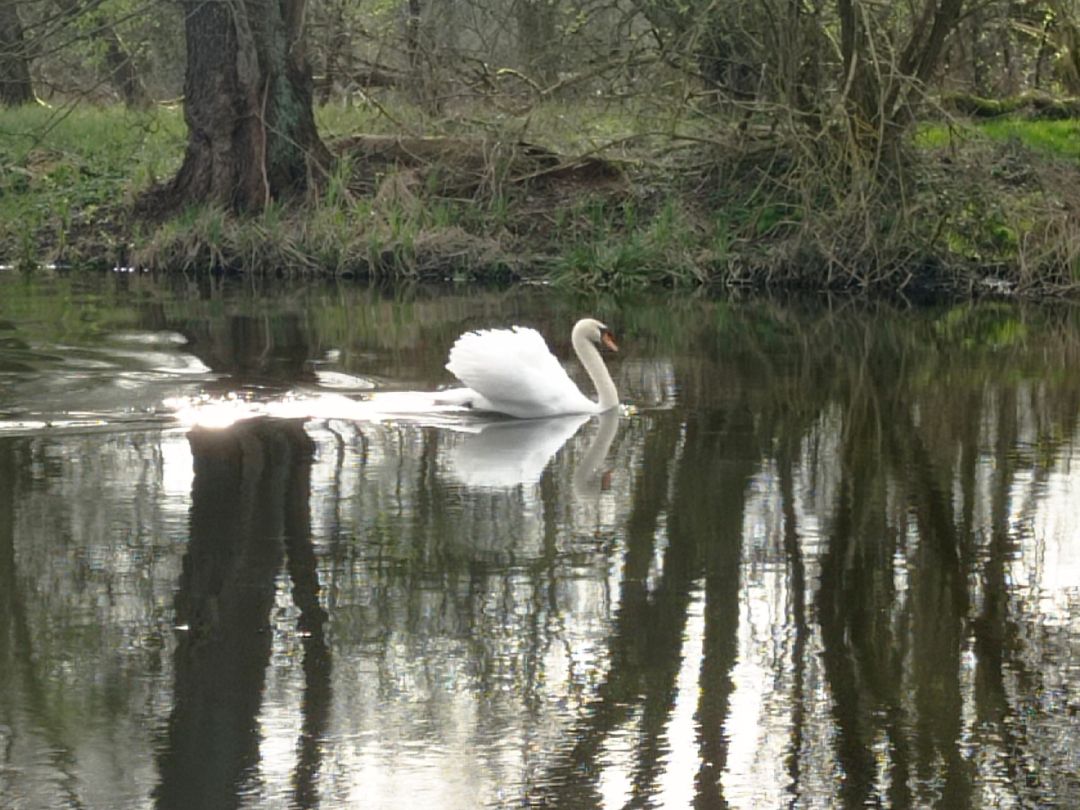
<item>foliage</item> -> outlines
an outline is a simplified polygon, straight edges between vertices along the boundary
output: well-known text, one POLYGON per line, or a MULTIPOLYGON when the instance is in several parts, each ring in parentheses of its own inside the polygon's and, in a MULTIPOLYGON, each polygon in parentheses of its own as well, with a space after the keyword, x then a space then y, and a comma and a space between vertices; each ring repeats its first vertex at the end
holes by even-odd
MULTIPOLYGON (((976 7, 958 0, 869 7, 847 0, 769 7, 746 0, 597 4, 578 1, 353 4, 332 0, 309 8, 308 28, 321 134, 342 160, 299 205, 235 218, 199 204, 169 222, 128 222, 124 203, 174 171, 182 146, 178 114, 168 110, 138 120, 155 127, 167 119, 171 139, 147 132, 130 162, 122 155, 136 142, 123 133, 97 133, 90 121, 105 111, 56 114, 88 142, 67 141, 62 122, 41 135, 45 119, 0 118, 2 131, 40 134, 4 141, 0 242, 5 263, 87 258, 160 267, 253 269, 266 262, 275 272, 393 277, 545 276, 573 286, 625 289, 644 285, 769 284, 855 289, 938 287, 1004 292, 1062 290, 1076 282, 1076 165, 1047 164, 1047 156, 1075 154, 1074 104, 1059 95, 1069 82, 1056 66, 1070 61, 1077 10, 1072 0, 1015 4, 997 0, 976 7), (943 127, 914 126, 921 116, 947 110, 989 118, 978 130, 990 140, 953 138, 943 127), (356 133, 406 142, 391 158, 380 157, 356 133), (532 172, 512 169, 515 149, 552 159, 532 172), (408 155, 411 145, 438 141, 443 151, 408 155), (104 140, 115 141, 115 153, 93 153, 104 140)), ((172 10, 151 20, 132 0, 111 0, 91 8, 75 5, 47 32, 43 10, 24 8, 23 22, 35 47, 72 35, 69 46, 34 51, 35 80, 58 96, 73 96, 82 76, 90 96, 117 98, 100 23, 120 34, 153 95, 180 91, 175 64, 169 81, 154 54, 176 53, 179 23, 172 10)))

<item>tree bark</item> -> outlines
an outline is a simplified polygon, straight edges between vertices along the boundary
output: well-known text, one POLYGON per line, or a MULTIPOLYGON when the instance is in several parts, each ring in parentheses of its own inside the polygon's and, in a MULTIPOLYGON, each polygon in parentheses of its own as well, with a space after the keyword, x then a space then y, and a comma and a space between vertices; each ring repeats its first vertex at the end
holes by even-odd
POLYGON ((0 103, 4 106, 15 106, 35 101, 29 69, 29 63, 23 31, 16 2, 12 0, 0 0, 0 103))
POLYGON ((320 185, 330 161, 329 153, 317 134, 312 107, 312 79, 303 44, 304 0, 184 0, 187 62, 185 81, 185 118, 188 128, 188 143, 183 165, 165 193, 165 208, 174 210, 192 203, 215 203, 232 210, 260 210, 272 200, 295 196, 320 185))

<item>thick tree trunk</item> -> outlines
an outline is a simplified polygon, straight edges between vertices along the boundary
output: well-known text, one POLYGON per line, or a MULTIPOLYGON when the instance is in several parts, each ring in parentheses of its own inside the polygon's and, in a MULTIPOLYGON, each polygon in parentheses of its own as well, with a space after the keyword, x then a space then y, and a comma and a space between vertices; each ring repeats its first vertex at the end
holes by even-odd
POLYGON ((174 209, 192 203, 216 203, 234 210, 259 210, 272 200, 292 196, 319 185, 331 157, 317 134, 312 107, 312 80, 303 45, 303 0, 184 0, 188 63, 185 81, 185 118, 189 132, 184 162, 165 195, 165 207, 174 209))
POLYGON ((0 0, 0 105, 13 106, 33 102, 35 98, 33 92, 29 68, 29 62, 22 27, 15 0, 0 0))

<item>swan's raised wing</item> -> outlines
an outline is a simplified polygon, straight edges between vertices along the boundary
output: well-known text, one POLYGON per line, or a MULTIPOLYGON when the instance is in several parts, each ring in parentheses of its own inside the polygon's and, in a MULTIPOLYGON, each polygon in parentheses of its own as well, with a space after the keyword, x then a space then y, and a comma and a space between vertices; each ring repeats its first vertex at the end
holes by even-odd
POLYGON ((595 405, 583 395, 551 352, 542 336, 534 329, 516 326, 511 329, 480 330, 464 333, 451 348, 446 368, 465 385, 482 396, 491 408, 517 417, 539 417, 562 413, 595 411, 595 405))

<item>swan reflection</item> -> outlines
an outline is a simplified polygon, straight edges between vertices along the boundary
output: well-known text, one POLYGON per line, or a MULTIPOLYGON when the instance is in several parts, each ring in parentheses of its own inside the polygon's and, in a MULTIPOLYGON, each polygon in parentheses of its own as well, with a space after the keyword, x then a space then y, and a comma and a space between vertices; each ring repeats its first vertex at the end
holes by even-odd
MULTIPOLYGON (((480 424, 478 430, 453 447, 448 457, 450 474, 463 485, 474 487, 498 488, 536 484, 553 457, 591 418, 586 413, 566 416, 532 420, 502 420, 480 424)), ((598 416, 598 430, 574 473, 574 490, 584 495, 600 491, 600 485, 593 486, 599 469, 610 447, 618 428, 618 412, 612 409, 598 416)))
POLYGON ((469 435, 449 451, 449 471, 452 477, 466 486, 496 488, 535 484, 552 458, 589 418, 586 413, 532 420, 500 420, 478 424, 479 431, 469 435))
POLYGON ((602 468, 619 427, 619 409, 612 409, 597 416, 598 427, 597 432, 583 457, 574 470, 573 481, 573 490, 578 497, 595 496, 610 488, 610 471, 602 468))

